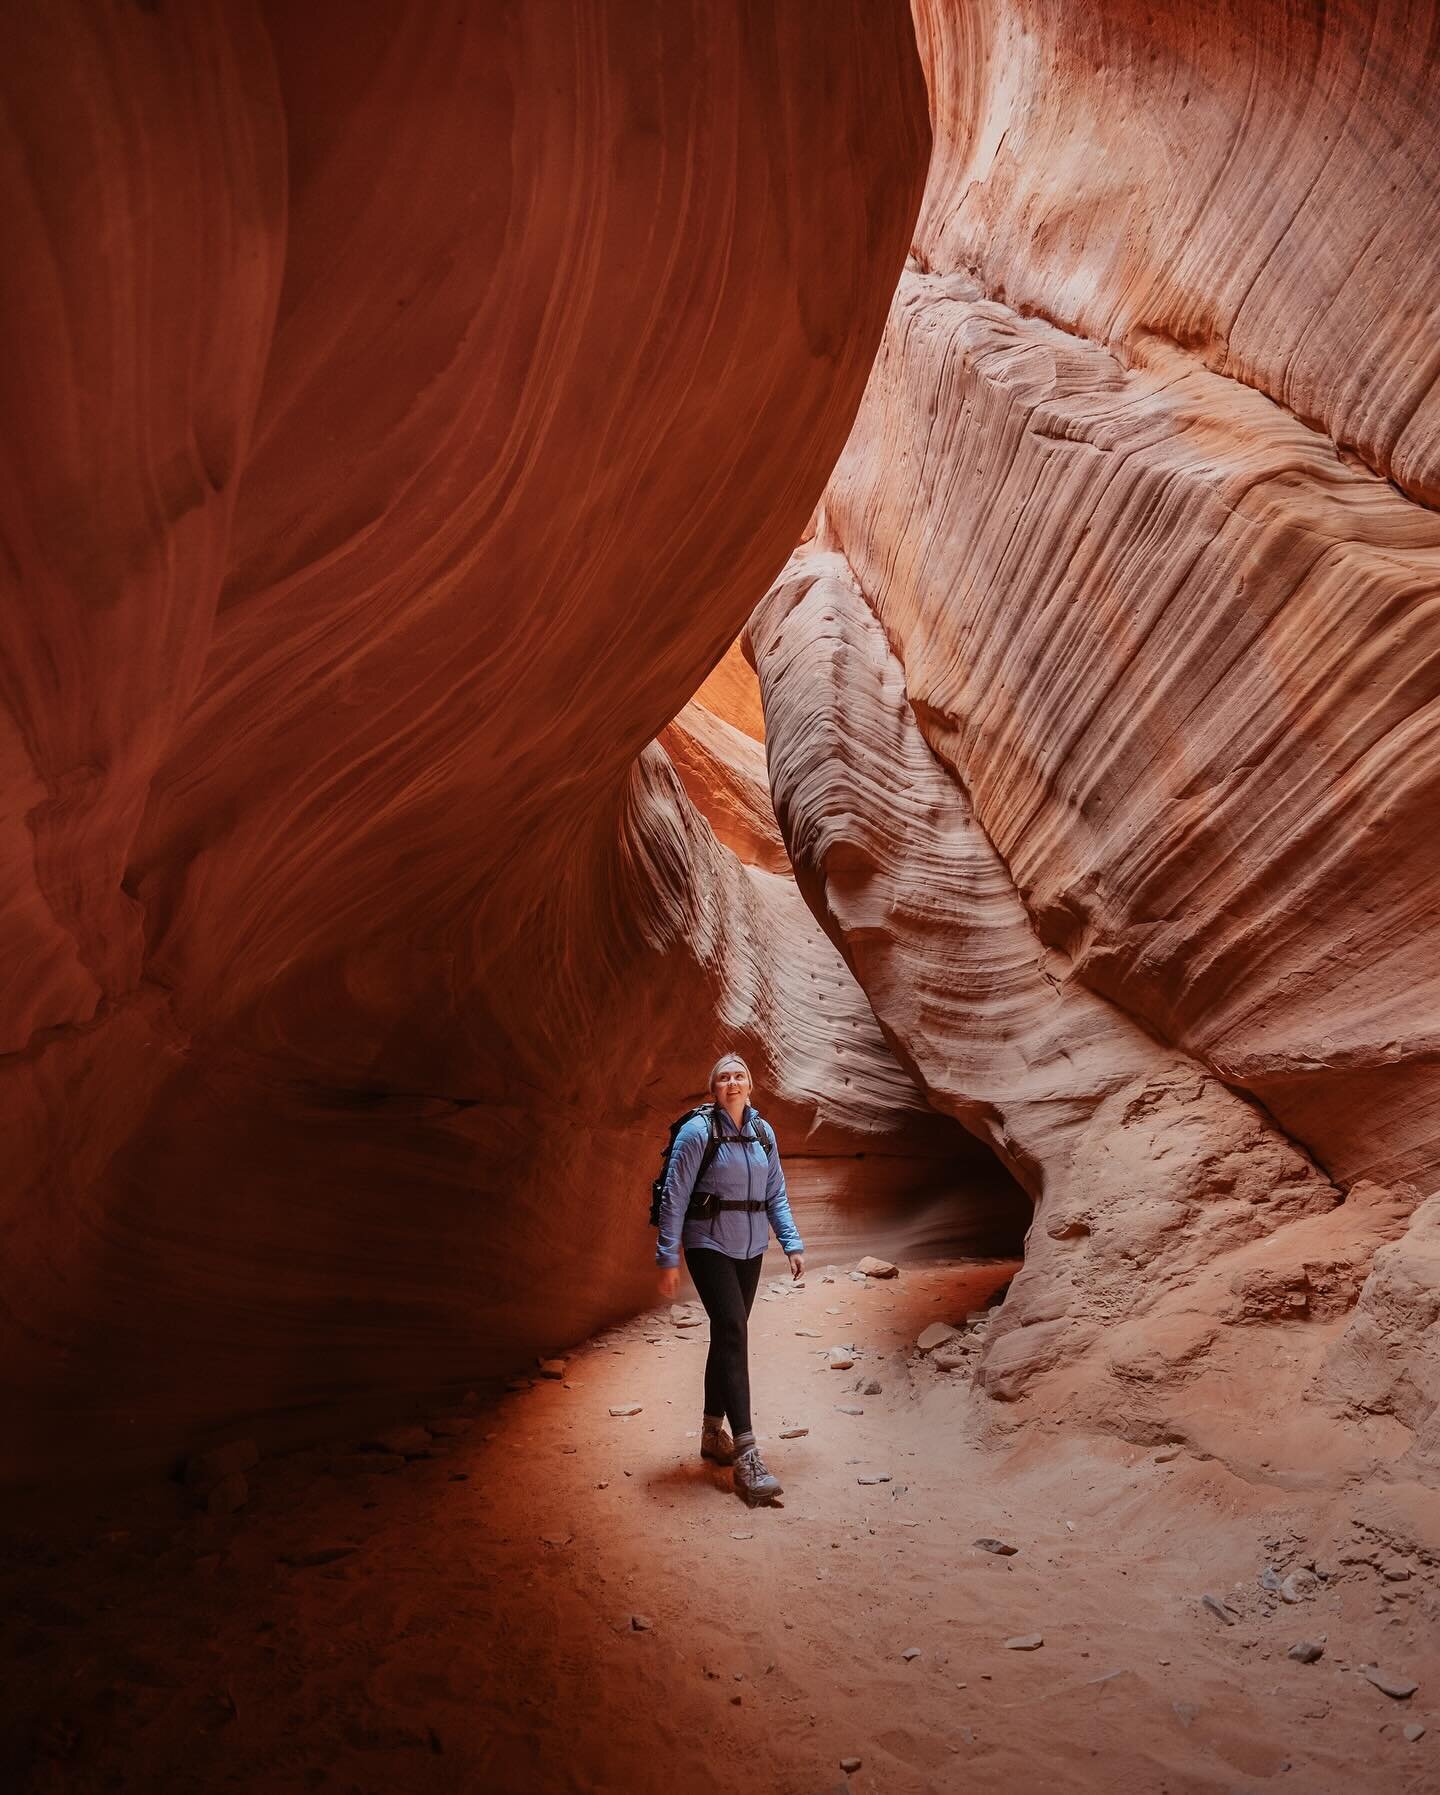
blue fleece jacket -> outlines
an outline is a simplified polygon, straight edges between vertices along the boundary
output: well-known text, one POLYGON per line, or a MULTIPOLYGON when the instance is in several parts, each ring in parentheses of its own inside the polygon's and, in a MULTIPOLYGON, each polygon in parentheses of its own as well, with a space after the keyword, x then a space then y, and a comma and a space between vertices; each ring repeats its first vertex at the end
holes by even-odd
MULTIPOLYGON (((719 1110, 721 1141, 705 1173, 704 1188, 726 1198, 764 1200, 765 1210, 722 1210, 711 1220, 685 1217, 709 1134, 709 1124, 704 1116, 691 1117, 677 1135, 662 1195, 656 1257, 657 1267, 678 1267, 680 1246, 717 1249, 734 1258, 749 1258, 765 1251, 771 1225, 786 1254, 805 1251, 792 1217, 777 1144, 768 1157, 759 1141, 743 1142, 727 1111, 719 1110)), ((754 1108, 747 1106, 742 1122, 753 1135, 754 1108)))

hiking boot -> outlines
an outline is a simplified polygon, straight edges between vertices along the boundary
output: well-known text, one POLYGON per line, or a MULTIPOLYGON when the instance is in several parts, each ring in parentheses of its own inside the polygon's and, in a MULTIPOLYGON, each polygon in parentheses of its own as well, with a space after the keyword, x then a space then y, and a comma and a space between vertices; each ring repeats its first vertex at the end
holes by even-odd
POLYGON ((768 1502, 783 1493, 783 1487, 775 1476, 766 1468, 757 1446, 751 1445, 736 1453, 732 1467, 735 1492, 750 1506, 768 1502))
POLYGON ((702 1457, 723 1466, 731 1465, 736 1455, 733 1439, 722 1422, 713 1426, 702 1425, 700 1452, 702 1457))

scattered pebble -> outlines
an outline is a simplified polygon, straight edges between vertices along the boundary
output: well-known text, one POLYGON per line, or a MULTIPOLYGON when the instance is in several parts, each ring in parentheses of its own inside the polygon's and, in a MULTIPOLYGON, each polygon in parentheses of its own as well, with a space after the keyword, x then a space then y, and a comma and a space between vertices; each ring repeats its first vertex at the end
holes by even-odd
POLYGON ((799 1329, 794 1331, 797 1337, 818 1338, 822 1337, 818 1330, 803 1329, 799 1329))
POLYGON ((957 1330, 948 1324, 941 1322, 932 1322, 923 1329, 916 1341, 918 1349, 923 1353, 931 1352, 936 1348, 954 1340, 957 1336, 957 1330))
POLYGON ((839 1760, 839 1766, 845 1773, 850 1774, 860 1769, 862 1765, 862 1759, 857 1756, 849 1756, 839 1760))
POLYGON ((904 1650, 901 1655, 907 1661, 913 1660, 921 1655, 921 1649, 913 1646, 904 1650))
POLYGON ((753 1532, 749 1531, 732 1531, 731 1536, 733 1539, 741 1541, 748 1540, 754 1537, 753 1532))
POLYGON ((864 1384, 862 1394, 869 1395, 877 1395, 882 1393, 882 1386, 878 1381, 871 1379, 864 1384))
POLYGON ((550 1533, 541 1536, 542 1543, 552 1547, 562 1547, 569 1544, 574 1536, 570 1533, 550 1533))
POLYGON ((547 1379, 556 1380, 563 1378, 567 1362, 563 1358, 543 1360, 540 1364, 540 1372, 542 1377, 547 1379))
POLYGON ((783 1439, 794 1439, 807 1436, 809 1431, 808 1426, 797 1426, 780 1430, 779 1437, 783 1439))
POLYGON ((855 1361, 852 1353, 841 1347, 832 1347, 827 1354, 827 1362, 831 1370, 845 1370, 853 1367, 855 1361))
POLYGON ((631 1614, 630 1619, 631 1630, 640 1631, 652 1630, 653 1622, 648 1616, 641 1614, 631 1614))
POLYGON ((857 1476, 857 1485, 877 1485, 892 1481, 892 1474, 882 1473, 876 1474, 866 1474, 857 1476))
POLYGON ((1425 1735, 1426 1729, 1424 1725, 1417 1723, 1409 1723, 1403 1729, 1403 1735, 1407 1742, 1414 1743, 1425 1735))
POLYGON ((973 1542, 976 1547, 986 1552, 1001 1556, 1012 1556, 1017 1554, 1019 1549, 1013 1545, 999 1539, 990 1537, 980 1537, 973 1542))
POLYGON ((1301 1640, 1291 1647, 1287 1653, 1287 1657, 1299 1663, 1314 1663, 1323 1656, 1325 1647, 1321 1641, 1301 1640))
POLYGON ((854 1269, 872 1278, 891 1278, 898 1275, 898 1268, 893 1264, 867 1255, 859 1261, 854 1269))
POLYGON ((359 1441, 360 1450, 390 1453, 408 1458, 429 1456, 434 1444, 427 1429, 419 1425, 397 1427, 359 1441))
POLYGON ((863 1415, 864 1411, 862 1406, 843 1404, 836 1404, 835 1411, 846 1415, 855 1416, 863 1415))
POLYGON ((1025 1651, 1030 1651, 1042 1648, 1045 1639, 1039 1633, 1008 1638, 1004 1643, 1006 1649, 1025 1651))
POLYGON ((1402 1675, 1388 1671, 1377 1665, 1358 1665, 1359 1674, 1384 1693, 1396 1700, 1407 1700, 1418 1688, 1418 1683, 1402 1675))
POLYGON ((1202 1606, 1228 1626, 1233 1626, 1238 1617, 1222 1600, 1207 1592, 1201 1599, 1202 1606))
POLYGON ((636 1403, 621 1405, 610 1405, 608 1412, 612 1417, 629 1417, 642 1412, 643 1405, 636 1403))
POLYGON ((1283 1601, 1289 1604, 1295 1604, 1312 1598, 1319 1586, 1318 1580, 1314 1573, 1304 1569, 1300 1569, 1286 1576, 1281 1583, 1279 1592, 1283 1601))

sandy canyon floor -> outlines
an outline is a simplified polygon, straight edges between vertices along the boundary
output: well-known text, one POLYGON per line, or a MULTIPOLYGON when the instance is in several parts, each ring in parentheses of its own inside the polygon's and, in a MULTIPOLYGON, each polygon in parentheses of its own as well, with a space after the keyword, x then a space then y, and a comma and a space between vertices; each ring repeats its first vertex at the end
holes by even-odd
POLYGON ((786 1264, 774 1255, 753 1314, 751 1360, 761 1450, 785 1486, 783 1506, 749 1511, 697 1452, 705 1325, 678 1327, 666 1305, 570 1352, 562 1378, 451 1409, 364 1452, 357 1439, 264 1459, 249 1475, 250 1499, 234 1516, 195 1514, 177 1483, 109 1498, 102 1513, 9 1527, 0 1543, 6 1660, 7 1785, 37 1792, 334 1791, 352 1795, 501 1791, 927 1795, 969 1791, 1235 1792, 1274 1789, 1293 1795, 1440 1790, 1440 1646, 1432 1626, 1436 1570, 1379 1537, 1343 1493, 1320 1497, 1242 1481, 1215 1462, 1038 1425, 996 1438, 996 1409, 914 1348, 925 1324, 974 1311, 1012 1268, 993 1264, 929 1266, 863 1285, 813 1264, 801 1289, 781 1293, 786 1264), (1407 1699, 1386 1695, 1358 1667, 1372 1664, 1420 1685, 1407 1699), (835 1342, 857 1348, 853 1370, 830 1371, 822 1354, 835 1342), (1261 1586, 1299 1572, 1299 1602, 1261 1586), (1300 1639, 1324 1644, 1313 1664, 1286 1655, 1300 1639), (1005 1556, 975 1546, 984 1537, 1017 1548, 1005 1556))

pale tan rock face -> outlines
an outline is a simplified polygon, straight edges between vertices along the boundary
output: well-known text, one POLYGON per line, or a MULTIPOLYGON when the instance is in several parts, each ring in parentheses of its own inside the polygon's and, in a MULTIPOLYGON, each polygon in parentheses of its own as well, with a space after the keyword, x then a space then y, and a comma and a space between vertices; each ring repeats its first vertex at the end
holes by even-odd
MULTIPOLYGON (((1352 1181, 1413 1179, 1425 1194, 1440 1176, 1440 962, 1433 936, 1440 863, 1440 537, 1435 343, 1440 172, 1431 9, 1163 8, 917 2, 936 144, 914 247, 855 426, 806 540, 752 623, 777 809, 802 886, 854 967, 889 1037, 936 1103, 994 1142, 1040 1203, 1026 1264, 987 1352, 983 1378, 1007 1395, 1073 1353, 1103 1362, 1102 1320, 1167 1311, 1173 1287, 1287 1229, 1313 1226, 1352 1181)), ((1330 1243, 1368 1265, 1375 1229, 1338 1219, 1330 1243)), ((1176 1319, 1175 1362, 1201 1348, 1176 1319)))
MULTIPOLYGON (((4 58, 5 322, 0 882, 7 1298, 0 1348, 10 1466, 117 1442, 165 1450, 200 1421, 482 1373, 573 1337, 648 1293, 654 1249, 642 1218, 659 1132, 723 1045, 745 1046, 783 1121, 835 1149, 924 1120, 924 1104, 870 1026, 849 1107, 812 1078, 821 1046, 746 933, 776 926, 763 885, 715 846, 650 740, 719 658, 803 529, 852 420, 914 222, 928 149, 923 83, 907 8, 892 0, 693 10, 668 3, 418 9, 397 1, 98 10, 64 2, 28 13, 4 58)), ((794 902, 791 919, 845 972, 794 902)))
POLYGON ((1311 1160, 1196 1064, 1156 1040, 1107 1000, 1056 972, 966 794, 927 746, 905 693, 903 672, 842 557, 819 550, 798 555, 749 626, 764 686, 777 811, 811 907, 826 920, 883 1024, 933 1104, 985 1138, 1037 1201, 1024 1266, 986 1344, 981 1382, 997 1396, 1018 1396, 1033 1376, 1090 1347, 1102 1323, 1149 1308, 1203 1265, 1289 1221, 1330 1211, 1340 1196, 1311 1160))

